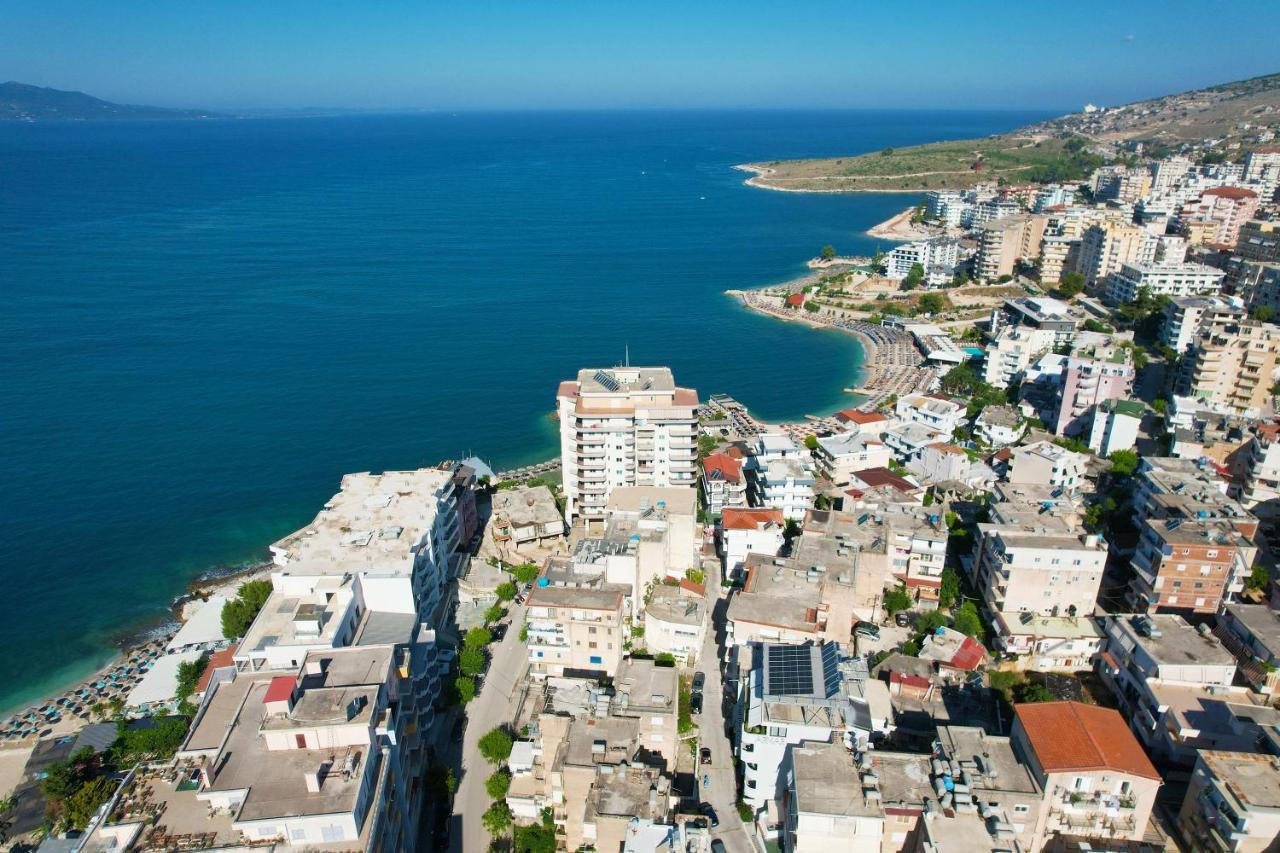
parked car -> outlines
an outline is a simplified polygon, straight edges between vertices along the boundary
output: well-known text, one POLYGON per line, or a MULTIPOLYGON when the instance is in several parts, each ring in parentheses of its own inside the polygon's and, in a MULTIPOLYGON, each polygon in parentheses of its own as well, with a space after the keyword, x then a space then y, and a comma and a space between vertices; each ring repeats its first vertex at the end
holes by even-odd
POLYGON ((692 695, 690 703, 690 709, 692 714, 701 714, 703 710, 703 699, 702 694, 698 693, 692 695))
POLYGON ((706 817, 712 828, 717 828, 719 825, 718 817, 713 807, 708 803, 702 803, 699 809, 702 815, 706 817))
POLYGON ((862 621, 855 626, 855 635, 878 640, 880 636, 880 629, 874 622, 862 621))
POLYGON ((727 849, 723 841, 719 839, 713 839, 711 842, 711 849, 712 853, 726 853, 727 849))
POLYGON ((712 764, 712 757, 710 749, 706 747, 702 747, 699 752, 699 758, 700 764, 712 764))
POLYGON ((896 625, 900 627, 909 627, 911 623, 909 615, 905 612, 899 611, 901 612, 896 613, 894 619, 896 625))
POLYGON ((701 692, 705 684, 705 673, 698 671, 694 673, 692 681, 692 688, 693 692, 701 692))

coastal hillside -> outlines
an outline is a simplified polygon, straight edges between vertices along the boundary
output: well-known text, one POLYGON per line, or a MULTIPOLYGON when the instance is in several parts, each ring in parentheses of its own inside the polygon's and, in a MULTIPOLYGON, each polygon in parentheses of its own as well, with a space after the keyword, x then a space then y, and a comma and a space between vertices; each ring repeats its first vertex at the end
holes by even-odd
POLYGON ((33 121, 62 120, 191 119, 216 117, 215 113, 205 111, 170 109, 148 106, 119 104, 99 99, 82 92, 60 90, 10 81, 0 84, 0 120, 33 121))
POLYGON ((1248 147, 1260 127, 1280 123, 1280 73, 1110 108, 1094 108, 986 138, 894 148, 847 157, 759 162, 738 167, 753 174, 749 185, 778 190, 817 192, 888 191, 918 192, 932 189, 961 188, 1000 177, 1012 181, 1068 180, 1083 177, 1101 161, 1087 150, 1110 142, 1141 141, 1158 148, 1211 138, 1248 147))

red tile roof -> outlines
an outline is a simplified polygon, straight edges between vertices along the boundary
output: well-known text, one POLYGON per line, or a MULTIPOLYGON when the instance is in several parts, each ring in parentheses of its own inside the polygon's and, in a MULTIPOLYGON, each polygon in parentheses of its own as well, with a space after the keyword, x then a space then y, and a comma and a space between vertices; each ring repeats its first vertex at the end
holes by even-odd
POLYGON ((699 596, 705 597, 705 585, 696 583, 688 579, 680 579, 678 584, 680 588, 693 593, 699 596))
POLYGON ((728 483, 737 484, 741 482, 741 463, 736 459, 724 453, 714 453, 707 456, 702 463, 705 474, 709 477, 713 472, 718 474, 720 479, 728 483))
POLYGON ((865 424, 889 421, 888 417, 881 413, 875 412, 866 412, 856 409, 847 409, 837 412, 835 416, 838 421, 865 424))
POLYGON ((954 455, 967 455, 965 450, 957 445, 945 442, 936 442, 927 446, 943 453, 954 455))
POLYGON ((206 691, 212 679, 213 674, 217 669, 233 665, 237 646, 233 644, 229 648, 214 652, 210 657, 195 689, 195 693, 202 693, 206 691))
POLYGON ((1212 188, 1205 190, 1201 195, 1211 195, 1238 200, 1258 197, 1254 191, 1240 187, 1229 187, 1225 186, 1212 188))
POLYGON ((851 475, 869 488, 888 485, 904 493, 915 491, 918 487, 884 467, 876 467, 855 472, 851 475))
POLYGON ((263 700, 265 704, 280 701, 287 701, 291 698, 296 681, 294 676, 278 676, 271 679, 266 693, 263 700))
POLYGON ((981 662, 985 653, 984 647, 972 637, 966 637, 950 661, 949 666, 967 671, 974 671, 981 662))
POLYGON ((1161 778, 1120 714, 1114 710, 1069 701, 1020 704, 1015 706, 1015 713, 1041 766, 1047 773, 1081 771, 1112 770, 1157 780, 1161 778))
POLYGON ((781 525, 785 522, 782 510, 773 508, 725 508, 721 517, 721 528, 727 530, 751 530, 758 529, 761 524, 770 523, 781 525))

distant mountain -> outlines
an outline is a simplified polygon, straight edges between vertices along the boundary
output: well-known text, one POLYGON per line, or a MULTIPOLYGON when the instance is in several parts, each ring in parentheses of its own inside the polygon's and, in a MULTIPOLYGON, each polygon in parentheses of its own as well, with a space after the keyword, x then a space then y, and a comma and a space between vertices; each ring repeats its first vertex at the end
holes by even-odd
POLYGON ((74 120, 178 119, 218 118, 218 114, 206 111, 170 109, 148 106, 118 104, 102 100, 78 91, 65 91, 14 82, 0 83, 0 121, 11 120, 31 121, 74 120))

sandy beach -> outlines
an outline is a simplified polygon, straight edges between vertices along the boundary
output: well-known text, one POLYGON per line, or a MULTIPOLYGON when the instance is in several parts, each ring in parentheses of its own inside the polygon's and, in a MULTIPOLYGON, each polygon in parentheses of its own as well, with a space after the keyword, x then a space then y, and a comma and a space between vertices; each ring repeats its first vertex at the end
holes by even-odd
POLYGON ((124 645, 119 655, 93 674, 27 707, 19 709, 0 719, 0 748, 12 762, 11 751, 29 751, 38 740, 72 734, 85 725, 104 719, 94 709, 115 699, 124 699, 156 660, 168 654, 167 645, 177 632, 177 628, 212 597, 234 597, 240 585, 248 581, 270 577, 271 564, 259 564, 226 575, 193 581, 190 590, 173 601, 174 622, 124 645))
MULTIPOLYGON (((758 188, 781 192, 829 194, 848 193, 907 194, 921 195, 921 191, 914 189, 869 189, 841 187, 829 189, 788 187, 780 186, 769 181, 769 177, 777 172, 773 168, 748 164, 737 164, 731 168, 749 173, 753 176, 743 181, 747 185, 758 188)), ((822 178, 815 178, 811 180, 822 180, 822 178)))
POLYGON ((939 229, 911 222, 912 217, 916 214, 917 208, 913 206, 870 229, 866 232, 871 237, 902 242, 926 239, 940 235, 939 229))

